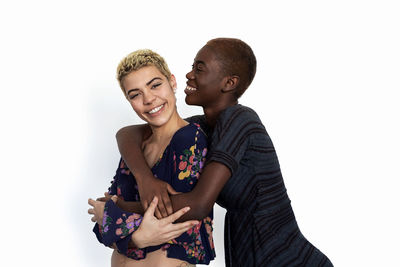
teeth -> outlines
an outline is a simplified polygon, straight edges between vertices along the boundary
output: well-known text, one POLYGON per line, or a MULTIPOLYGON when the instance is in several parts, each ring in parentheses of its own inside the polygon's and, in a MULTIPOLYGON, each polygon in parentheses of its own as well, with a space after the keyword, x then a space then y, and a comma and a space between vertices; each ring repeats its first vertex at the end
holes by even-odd
POLYGON ((196 91, 197 89, 198 88, 189 87, 191 86, 186 86, 186 89, 190 91, 196 91))
POLYGON ((160 106, 155 108, 148 112, 151 114, 152 114, 160 110, 163 106, 163 105, 160 106))

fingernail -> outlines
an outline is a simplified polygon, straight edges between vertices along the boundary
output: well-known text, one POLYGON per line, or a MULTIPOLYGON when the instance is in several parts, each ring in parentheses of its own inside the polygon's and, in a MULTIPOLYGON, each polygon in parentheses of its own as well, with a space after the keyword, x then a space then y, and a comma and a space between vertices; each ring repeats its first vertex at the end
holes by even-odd
POLYGON ((184 211, 186 212, 190 210, 190 207, 185 207, 184 211))

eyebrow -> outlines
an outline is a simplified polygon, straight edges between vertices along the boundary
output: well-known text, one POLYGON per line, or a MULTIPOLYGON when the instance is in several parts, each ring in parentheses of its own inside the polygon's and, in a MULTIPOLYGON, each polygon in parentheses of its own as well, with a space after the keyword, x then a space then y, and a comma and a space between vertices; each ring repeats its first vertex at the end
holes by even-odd
MULTIPOLYGON (((162 78, 158 77, 154 77, 154 78, 150 80, 150 81, 146 83, 146 86, 150 85, 152 82, 159 79, 160 80, 162 80, 162 78)), ((137 88, 132 89, 128 90, 127 95, 130 95, 128 94, 134 91, 136 91, 140 90, 137 88)))
POLYGON ((196 59, 195 64, 201 64, 206 65, 204 61, 198 60, 197 61, 196 59))

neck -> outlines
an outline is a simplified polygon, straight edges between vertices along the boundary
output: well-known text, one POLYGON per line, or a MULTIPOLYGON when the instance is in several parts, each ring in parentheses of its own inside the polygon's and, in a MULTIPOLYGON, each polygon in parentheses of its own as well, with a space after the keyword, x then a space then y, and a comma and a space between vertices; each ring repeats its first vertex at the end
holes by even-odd
POLYGON ((162 143, 165 141, 169 141, 177 130, 184 126, 188 124, 187 122, 180 117, 176 111, 175 111, 167 123, 166 123, 161 126, 154 126, 150 125, 152 132, 151 138, 153 142, 158 142, 162 143))
POLYGON ((206 122, 209 127, 214 128, 214 127, 219 116, 222 111, 231 106, 238 104, 238 101, 236 100, 234 101, 233 101, 222 103, 218 103, 217 105, 210 107, 203 107, 203 110, 206 118, 206 122))

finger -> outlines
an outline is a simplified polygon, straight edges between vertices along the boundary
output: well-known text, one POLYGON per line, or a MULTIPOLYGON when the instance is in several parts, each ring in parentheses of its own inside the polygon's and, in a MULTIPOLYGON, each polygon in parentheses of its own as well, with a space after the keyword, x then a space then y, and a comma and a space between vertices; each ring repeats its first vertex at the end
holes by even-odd
POLYGON ((107 202, 109 198, 105 197, 99 197, 101 198, 97 198, 96 201, 107 202))
POLYGON ((116 195, 113 195, 111 198, 111 199, 115 204, 117 202, 118 198, 116 195))
POLYGON ((172 222, 169 226, 169 228, 170 232, 179 231, 181 231, 185 229, 187 230, 194 227, 200 223, 198 220, 189 220, 191 221, 187 221, 180 223, 176 223, 172 224, 172 222))
POLYGON ((92 222, 96 222, 97 221, 95 216, 94 215, 91 219, 92 222))
POLYGON ((166 211, 165 205, 163 201, 163 197, 161 194, 160 200, 158 204, 158 208, 161 214, 162 218, 164 218, 168 216, 167 209, 166 211))
POLYGON ((162 217, 164 216, 162 216, 160 211, 158 207, 156 207, 155 212, 155 218, 156 216, 158 220, 159 218, 159 220, 164 218, 162 217))
POLYGON ((188 221, 183 223, 175 224, 173 224, 173 228, 172 229, 169 233, 168 239, 173 239, 179 236, 183 233, 187 231, 195 226, 200 222, 193 220, 192 221, 188 221))
POLYGON ((163 203, 164 203, 167 214, 167 216, 173 214, 173 210, 172 205, 169 194, 167 194, 169 193, 164 191, 162 195, 163 203))
POLYGON ((90 198, 88 200, 88 204, 94 207, 95 203, 96 203, 95 200, 94 200, 90 198))
POLYGON ((109 192, 104 192, 104 196, 106 197, 110 197, 111 195, 110 196, 109 192))
POLYGON ((145 200, 144 199, 141 203, 144 210, 145 212, 147 210, 149 205, 147 201, 145 200))
POLYGON ((175 221, 190 210, 190 207, 185 207, 181 209, 169 216, 165 218, 165 221, 168 223, 173 223, 175 221))
POLYGON ((88 208, 88 214, 95 214, 95 213, 94 209, 90 208, 89 210, 88 208))
POLYGON ((167 190, 169 194, 174 195, 181 193, 176 191, 175 190, 169 183, 167 186, 167 190))
POLYGON ((146 211, 144 215, 145 216, 154 216, 154 213, 158 202, 158 198, 156 197, 154 197, 146 211))

